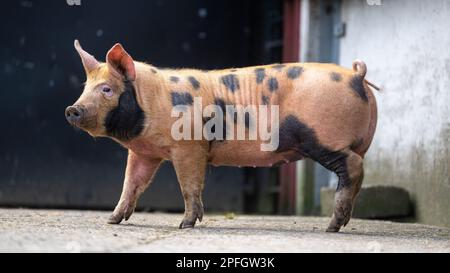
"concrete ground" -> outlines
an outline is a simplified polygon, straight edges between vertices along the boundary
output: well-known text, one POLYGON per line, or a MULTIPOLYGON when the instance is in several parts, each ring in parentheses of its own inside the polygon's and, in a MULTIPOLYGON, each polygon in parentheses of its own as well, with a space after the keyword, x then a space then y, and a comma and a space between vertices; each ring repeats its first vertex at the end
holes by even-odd
POLYGON ((0 209, 0 252, 450 252, 450 229, 416 224, 393 223, 384 221, 352 220, 347 227, 337 234, 324 233, 329 218, 281 216, 246 216, 226 217, 222 215, 205 214, 204 221, 194 229, 180 230, 177 227, 183 215, 177 214, 145 213, 135 213, 128 222, 120 225, 105 224, 110 212, 59 210, 0 209))

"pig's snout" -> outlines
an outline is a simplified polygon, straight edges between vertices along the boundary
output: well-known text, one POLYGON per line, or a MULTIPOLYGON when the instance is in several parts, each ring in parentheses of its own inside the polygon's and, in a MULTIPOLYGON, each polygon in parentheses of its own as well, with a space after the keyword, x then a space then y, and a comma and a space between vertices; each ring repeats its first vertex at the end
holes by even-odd
POLYGON ((66 108, 65 113, 66 118, 68 122, 72 125, 77 126, 79 126, 81 122, 83 120, 84 112, 84 108, 78 105, 74 105, 66 108))

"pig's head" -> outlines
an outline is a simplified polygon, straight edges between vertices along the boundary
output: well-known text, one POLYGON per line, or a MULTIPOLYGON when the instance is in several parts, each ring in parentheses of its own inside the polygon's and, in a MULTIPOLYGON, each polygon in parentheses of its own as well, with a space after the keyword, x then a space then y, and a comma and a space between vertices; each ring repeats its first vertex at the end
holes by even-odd
POLYGON ((81 58, 82 63, 86 73, 87 80, 83 92, 77 101, 73 105, 66 108, 65 115, 68 122, 73 126, 81 129, 87 132, 94 137, 103 136, 107 136, 115 138, 119 140, 127 140, 140 133, 143 126, 144 115, 136 100, 136 95, 134 84, 136 77, 135 65, 131 57, 120 44, 114 45, 108 52, 106 56, 106 63, 102 63, 98 61, 91 55, 82 49, 78 41, 79 40, 75 40, 74 45, 81 58))

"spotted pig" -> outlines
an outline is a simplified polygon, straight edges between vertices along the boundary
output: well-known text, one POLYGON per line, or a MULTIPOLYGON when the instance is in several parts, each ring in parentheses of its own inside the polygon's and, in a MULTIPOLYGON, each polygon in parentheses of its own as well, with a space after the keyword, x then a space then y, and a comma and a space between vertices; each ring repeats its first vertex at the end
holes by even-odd
POLYGON ((209 71, 190 69, 161 69, 151 65, 134 61, 119 43, 114 45, 107 54, 105 63, 100 62, 83 50, 76 39, 75 47, 81 58, 87 77, 85 88, 79 99, 64 111, 68 122, 95 137, 110 137, 129 150, 123 189, 119 201, 109 220, 110 224, 118 224, 123 220, 128 220, 135 208, 139 197, 149 185, 161 162, 169 159, 174 165, 185 203, 185 213, 179 228, 194 227, 197 219, 201 222, 203 215, 202 193, 207 165, 247 166, 268 167, 295 161, 306 157, 314 160, 336 174, 339 180, 336 192, 334 213, 326 231, 337 232, 350 221, 354 202, 363 181, 363 159, 372 141, 377 121, 377 110, 375 98, 369 86, 377 88, 365 79, 366 65, 360 60, 355 60, 351 70, 332 64, 308 63, 291 63, 209 71), (264 151, 260 149, 261 140, 175 140, 171 134, 171 128, 176 119, 170 115, 172 108, 180 104, 191 108, 195 97, 201 97, 204 105, 216 105, 222 108, 226 105, 263 105, 279 107, 279 144, 276 150, 264 151))

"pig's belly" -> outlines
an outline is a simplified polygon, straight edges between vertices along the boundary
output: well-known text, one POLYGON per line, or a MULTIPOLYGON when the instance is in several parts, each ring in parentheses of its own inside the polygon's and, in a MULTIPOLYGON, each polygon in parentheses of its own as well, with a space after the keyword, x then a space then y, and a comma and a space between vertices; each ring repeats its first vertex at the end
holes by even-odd
POLYGON ((302 159, 302 155, 294 151, 289 151, 278 153, 274 151, 261 151, 260 141, 240 141, 234 140, 230 141, 212 142, 210 152, 209 163, 215 166, 237 166, 242 167, 246 166, 253 167, 273 167, 302 159))

